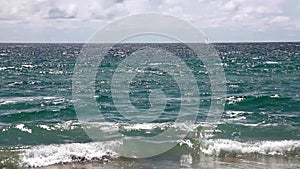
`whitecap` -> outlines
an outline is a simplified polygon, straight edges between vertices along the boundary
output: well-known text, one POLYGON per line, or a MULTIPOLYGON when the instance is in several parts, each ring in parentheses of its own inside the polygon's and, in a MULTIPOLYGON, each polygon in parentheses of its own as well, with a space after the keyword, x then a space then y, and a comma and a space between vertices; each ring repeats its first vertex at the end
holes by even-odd
POLYGON ((295 149, 300 147, 300 141, 298 140, 292 140, 270 141, 242 142, 225 139, 209 139, 211 140, 207 140, 203 141, 203 145, 200 149, 202 152, 208 155, 219 155, 223 151, 241 154, 253 153, 257 153, 267 155, 284 155, 288 152, 295 150, 295 149))
POLYGON ((0 104, 13 104, 23 102, 32 101, 38 98, 36 97, 14 97, 10 98, 4 98, 0 99, 0 104))
POLYGON ((83 158, 87 161, 95 159, 103 159, 104 157, 115 158, 119 157, 116 151, 122 143, 121 141, 108 141, 106 142, 102 142, 80 143, 58 144, 46 145, 35 146, 24 150, 19 156, 20 162, 22 166, 27 167, 40 167, 47 166, 55 164, 74 162, 74 157, 78 157, 83 158))
POLYGON ((193 148, 193 144, 190 140, 186 139, 187 140, 181 140, 179 143, 180 146, 184 145, 184 144, 188 146, 189 148, 193 148))
POLYGON ((52 130, 56 130, 56 128, 48 125, 38 125, 38 127, 39 127, 46 130, 51 131, 52 130))
POLYGON ((14 100, 8 100, 6 101, 2 101, 0 104, 1 105, 14 104, 18 102, 14 100))
POLYGON ((245 113, 244 111, 231 111, 229 110, 225 112, 227 116, 232 117, 236 117, 245 113))
POLYGON ((22 85, 24 83, 21 81, 17 81, 15 82, 11 83, 7 86, 9 86, 22 85))
POLYGON ((279 98, 281 97, 277 94, 269 96, 272 98, 279 98))
POLYGON ((19 124, 14 127, 24 132, 32 133, 32 130, 27 128, 26 128, 24 124, 19 124))
POLYGON ((151 130, 157 128, 162 128, 167 124, 161 123, 138 123, 136 124, 131 124, 123 126, 123 128, 129 131, 132 130, 151 130))
POLYGON ((279 62, 273 61, 266 61, 265 64, 279 64, 279 62))
POLYGON ((230 96, 229 98, 228 96, 226 100, 228 101, 228 104, 234 104, 242 101, 246 98, 242 97, 230 96))
POLYGON ((47 97, 43 97, 44 100, 48 100, 55 99, 58 97, 48 96, 47 97))
POLYGON ((36 66, 28 64, 23 64, 22 67, 29 68, 34 68, 36 66))
POLYGON ((42 129, 50 131, 55 130, 62 131, 71 130, 79 128, 81 128, 80 123, 76 121, 73 121, 69 120, 71 121, 62 122, 54 124, 49 125, 43 124, 38 125, 36 126, 42 129))
POLYGON ((2 70, 6 70, 8 68, 6 67, 0 67, 0 72, 2 70))

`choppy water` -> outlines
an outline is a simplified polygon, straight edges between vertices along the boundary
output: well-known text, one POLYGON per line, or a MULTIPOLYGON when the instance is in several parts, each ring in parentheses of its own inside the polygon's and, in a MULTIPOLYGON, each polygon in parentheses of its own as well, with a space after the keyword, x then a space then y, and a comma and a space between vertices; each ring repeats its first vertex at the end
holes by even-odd
MULTIPOLYGON (((226 103, 221 120, 213 124, 204 123, 211 101, 211 93, 209 80, 205 66, 195 58, 194 54, 183 44, 126 44, 115 46, 107 55, 99 67, 95 82, 95 98, 101 111, 106 118, 106 122, 94 123, 106 137, 103 141, 93 142, 84 131, 77 118, 72 98, 72 77, 76 60, 84 44, 0 44, 0 158, 2 166, 46 166, 79 160, 73 156, 84 157, 86 161, 103 161, 104 157, 111 161, 107 166, 115 163, 129 167, 196 168, 202 167, 215 168, 254 167, 259 168, 296 168, 300 166, 300 43, 243 43, 239 44, 214 44, 222 62, 226 77, 227 94, 224 98, 226 103), (172 125, 177 116, 180 109, 180 90, 174 79, 166 73, 155 69, 138 70, 130 86, 130 100, 133 105, 140 110, 150 109, 149 94, 152 89, 161 88, 165 93, 168 99, 165 111, 158 119, 147 123, 130 123, 120 115, 115 107, 111 94, 111 79, 114 72, 120 63, 134 51, 145 46, 164 49, 174 53, 182 59, 191 68, 199 86, 200 106, 195 124, 172 125), (179 141, 177 146, 165 154, 147 159, 128 159, 119 157, 115 150, 122 144, 120 140, 115 139, 112 132, 117 131, 126 135, 143 136, 151 136, 161 133, 170 127, 191 133, 184 139, 179 141), (206 137, 201 137, 201 129, 206 125, 214 126, 214 131, 205 131, 206 137), (149 77, 157 81, 148 81, 149 77), (190 131, 196 125, 196 130, 190 131), (270 166, 273 162, 277 163, 270 166)), ((148 117, 141 113, 140 118, 148 117)))

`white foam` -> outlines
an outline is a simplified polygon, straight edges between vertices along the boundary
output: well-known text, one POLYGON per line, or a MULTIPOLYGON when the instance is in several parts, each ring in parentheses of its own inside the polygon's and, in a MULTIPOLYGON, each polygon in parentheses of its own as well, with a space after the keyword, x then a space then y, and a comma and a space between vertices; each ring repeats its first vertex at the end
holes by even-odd
POLYGON ((23 64, 22 67, 28 68, 32 68, 36 66, 28 64, 23 64))
POLYGON ((165 127, 166 123, 138 123, 136 124, 132 124, 124 126, 122 127, 125 129, 130 131, 131 130, 153 130, 151 129, 159 128, 163 129, 165 127))
MULTIPOLYGON (((190 123, 174 123, 176 124, 172 124, 171 126, 178 129, 185 131, 190 132, 194 131, 196 128, 200 126, 200 124, 190 123)), ((202 124, 203 127, 205 124, 202 124)))
POLYGON ((279 64, 279 62, 273 61, 266 61, 265 64, 279 64))
POLYGON ((8 101, 4 101, 0 103, 0 105, 12 104, 17 103, 17 101, 11 100, 6 100, 8 101))
POLYGON ((24 83, 22 81, 18 81, 16 82, 14 82, 7 85, 9 86, 22 85, 24 83))
POLYGON ((279 98, 281 97, 277 94, 269 96, 272 98, 279 98))
POLYGON ((27 128, 26 128, 24 124, 19 124, 14 127, 24 132, 32 133, 32 130, 27 128))
POLYGON ((235 84, 236 85, 232 84, 227 87, 232 88, 239 88, 239 85, 235 84))
POLYGON ((24 150, 19 157, 21 165, 27 167, 38 167, 47 166, 55 164, 72 162, 72 156, 83 157, 87 160, 91 160, 96 157, 101 159, 104 155, 108 155, 112 158, 119 157, 115 150, 119 148, 122 143, 121 141, 110 141, 108 142, 100 142, 82 143, 60 144, 51 145, 35 146, 29 149, 24 150))
POLYGON ((0 102, 7 104, 12 103, 21 102, 30 101, 34 99, 34 97, 15 97, 11 98, 4 98, 0 99, 0 102))
POLYGON ((4 98, 0 98, 0 105, 11 104, 26 102, 30 101, 41 100, 48 100, 46 101, 50 100, 53 101, 51 100, 58 101, 65 101, 65 99, 63 98, 51 97, 47 97, 38 96, 34 97, 18 97, 4 98), (54 100, 55 99, 57 100, 54 100))
POLYGON ((246 113, 250 113, 252 112, 238 111, 231 111, 229 110, 225 112, 227 117, 230 117, 226 119, 223 120, 226 122, 230 123, 235 122, 236 124, 236 121, 243 121, 247 119, 245 116, 242 116, 246 113))
POLYGON ((59 75, 64 74, 64 71, 58 70, 52 70, 54 71, 50 71, 47 73, 52 74, 59 75))
POLYGON ((209 140, 204 140, 203 145, 200 149, 203 153, 210 155, 219 155, 221 151, 224 151, 236 153, 240 154, 255 153, 263 154, 268 155, 283 155, 287 152, 293 151, 294 150, 298 147, 300 147, 300 140, 292 140, 272 141, 268 141, 246 142, 242 142, 225 139, 213 139, 209 140))
POLYGON ((135 130, 152 130, 157 128, 164 129, 170 124, 166 123, 138 123, 134 124, 126 123, 106 122, 81 122, 81 123, 77 121, 67 121, 62 123, 58 123, 54 125, 39 125, 37 126, 41 128, 49 131, 52 130, 58 130, 62 131, 67 130, 72 130, 77 128, 81 128, 83 126, 88 129, 91 128, 96 128, 102 131, 107 132, 117 131, 121 129, 124 130, 128 131, 135 130))
MULTIPOLYGON (((242 116, 241 117, 237 117, 223 120, 227 122, 233 121, 243 121, 247 119, 246 117, 242 116)), ((236 123, 237 122, 235 122, 235 123, 236 123)))
POLYGON ((119 124, 115 122, 80 122, 82 123, 77 123, 83 126, 83 128, 89 129, 92 128, 96 128, 100 130, 105 132, 109 132, 118 131, 119 129, 119 124))
POLYGON ((187 155, 182 155, 180 158, 180 166, 183 168, 192 168, 191 165, 192 167, 193 161, 193 157, 189 154, 187 155))
POLYGON ((0 67, 0 72, 2 70, 6 70, 8 68, 6 67, 0 67))
POLYGON ((9 131, 7 130, 11 127, 6 127, 8 128, 3 128, 2 131, 3 132, 9 131))
POLYGON ((263 122, 259 123, 234 123, 238 125, 252 127, 263 126, 264 123, 263 122))
POLYGON ((226 110, 226 115, 230 117, 236 117, 241 115, 245 113, 244 111, 232 111, 228 110, 227 112, 226 110))
POLYGON ((48 125, 38 125, 38 127, 39 127, 46 130, 51 131, 52 130, 56 130, 56 128, 48 125))
POLYGON ((76 121, 65 121, 67 122, 58 123, 54 125, 47 125, 43 124, 41 125, 37 125, 38 127, 43 129, 46 130, 50 131, 53 130, 65 131, 66 130, 71 130, 82 127, 79 125, 81 124, 76 121))
POLYGON ((49 96, 47 97, 43 97, 44 100, 49 100, 56 99, 58 97, 49 96))
POLYGON ((124 123, 116 122, 86 122, 68 121, 63 123, 59 123, 53 126, 39 126, 39 127, 50 130, 56 129, 57 130, 68 130, 76 128, 81 127, 89 129, 95 128, 100 130, 104 132, 110 132, 122 130, 129 131, 134 131, 132 130, 138 131, 147 130, 145 131, 151 132, 151 130, 159 129, 160 130, 166 130, 169 128, 175 128, 176 130, 180 130, 188 132, 194 131, 197 127, 207 125, 205 124, 199 124, 189 123, 191 124, 183 123, 174 123, 174 124, 170 122, 160 123, 130 123, 122 122, 124 123))
POLYGON ((188 139, 184 140, 181 140, 179 143, 180 147, 181 146, 184 144, 188 146, 189 148, 193 148, 193 143, 188 139))
POLYGON ((54 126, 54 128, 59 129, 62 131, 65 130, 72 130, 79 127, 78 126, 79 123, 72 121, 67 121, 63 123, 59 123, 54 126))
POLYGON ((228 104, 234 104, 242 101, 246 98, 240 97, 231 96, 226 99, 228 102, 228 104))

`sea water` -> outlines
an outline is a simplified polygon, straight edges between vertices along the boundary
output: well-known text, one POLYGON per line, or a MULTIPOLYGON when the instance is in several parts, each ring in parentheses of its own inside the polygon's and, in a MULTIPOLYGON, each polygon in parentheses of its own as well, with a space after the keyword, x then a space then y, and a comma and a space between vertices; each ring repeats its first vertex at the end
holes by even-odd
MULTIPOLYGON (((205 66, 185 44, 117 44, 106 55, 99 65, 94 84, 95 93, 94 98, 96 100, 100 115, 105 117, 105 122, 97 120, 96 115, 94 123, 105 138, 100 141, 94 141, 84 130, 75 110, 72 95, 72 83, 74 70, 76 63, 84 44, 0 44, 0 166, 9 168, 30 167, 68 168, 74 166, 85 168, 233 168, 300 168, 300 43, 284 43, 237 43, 213 44, 222 63, 214 66, 221 66, 224 70, 226 81, 226 95, 221 98, 226 103, 220 119, 216 122, 206 123, 206 116, 211 105, 212 94, 210 80, 205 66), (168 72, 156 69, 133 69, 135 76, 129 86, 129 98, 132 105, 142 112, 152 107, 149 98, 152 90, 160 89, 166 94, 166 105, 163 113, 155 120, 144 122, 133 122, 125 118, 115 107, 111 89, 111 80, 116 70, 123 60, 141 47, 149 47, 168 51, 173 53, 186 63, 197 81, 200 106, 195 112, 197 116, 195 123, 185 124, 174 124, 180 110, 181 102, 180 87, 168 72), (184 132, 188 135, 180 140, 174 140, 177 144, 174 148, 159 155, 144 159, 121 157, 117 150, 123 141, 113 136, 115 132, 128 136, 149 137, 162 133, 170 127, 184 132), (205 130, 205 126, 213 126, 213 130, 205 130)), ((141 113, 136 117, 148 119, 149 115, 141 113)))

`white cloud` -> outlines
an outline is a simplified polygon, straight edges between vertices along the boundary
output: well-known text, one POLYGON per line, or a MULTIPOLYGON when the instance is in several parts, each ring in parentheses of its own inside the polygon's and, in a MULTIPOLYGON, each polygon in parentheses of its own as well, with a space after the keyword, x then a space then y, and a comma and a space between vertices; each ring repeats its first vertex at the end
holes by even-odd
POLYGON ((289 21, 290 21, 290 17, 286 16, 277 16, 273 17, 270 21, 270 23, 275 23, 273 24, 281 23, 285 23, 289 21))
POLYGON ((223 8, 226 10, 233 11, 239 10, 238 9, 242 2, 241 0, 232 0, 230 1, 229 1, 225 3, 223 8))
MULTIPOLYGON (((196 1, 192 0, 158 0, 156 1, 150 0, 59 0, 0 0, 0 27, 5 23, 5 27, 16 28, 23 27, 33 31, 47 32, 49 30, 56 30, 58 29, 65 30, 69 29, 73 31, 78 30, 82 31, 88 27, 92 27, 91 29, 95 30, 107 23, 112 21, 118 18, 133 14, 147 12, 159 12, 171 14, 187 20, 203 29, 216 28, 221 30, 249 31, 265 31, 277 29, 282 31, 287 30, 299 30, 300 25, 300 21, 299 15, 291 16, 283 10, 283 5, 293 0, 200 0, 196 1)), ((299 10, 300 3, 291 10, 295 11, 299 10)))

